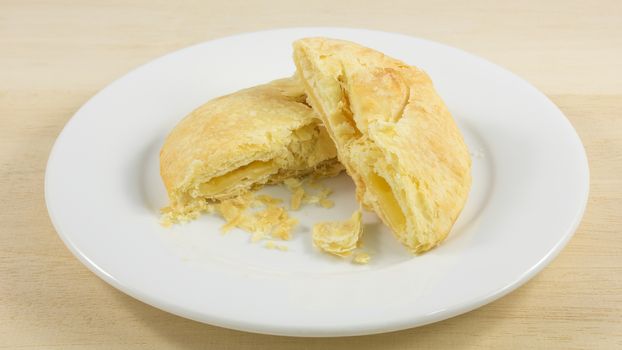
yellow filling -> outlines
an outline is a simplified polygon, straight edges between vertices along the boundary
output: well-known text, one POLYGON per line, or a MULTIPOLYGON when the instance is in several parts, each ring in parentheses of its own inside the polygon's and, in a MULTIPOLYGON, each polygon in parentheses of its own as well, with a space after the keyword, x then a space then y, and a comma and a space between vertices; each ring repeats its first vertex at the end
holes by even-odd
POLYGON ((369 177, 370 182, 369 183, 373 193, 375 194, 378 200, 380 209, 383 215, 389 222, 390 226, 398 232, 402 232, 405 231, 406 219, 397 200, 392 192, 392 189, 384 178, 372 172, 369 177))
POLYGON ((216 195, 241 182, 255 182, 255 180, 272 174, 277 172, 279 170, 274 165, 274 161, 254 161, 237 169, 225 174, 211 179, 207 182, 199 185, 199 191, 201 195, 206 196, 216 195))

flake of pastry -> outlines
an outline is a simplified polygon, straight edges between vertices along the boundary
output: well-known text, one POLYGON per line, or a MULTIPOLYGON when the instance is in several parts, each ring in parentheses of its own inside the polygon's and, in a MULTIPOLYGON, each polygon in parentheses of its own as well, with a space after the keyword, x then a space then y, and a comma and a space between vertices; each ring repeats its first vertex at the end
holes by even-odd
POLYGON ((291 203, 290 205, 292 210, 298 210, 300 207, 302 203, 305 196, 305 191, 302 187, 298 187, 293 190, 291 198, 291 203))
POLYGON ((269 205, 278 205, 282 203, 283 201, 282 199, 274 197, 265 194, 261 194, 254 197, 258 200, 257 201, 264 205, 268 206, 269 205))
POLYGON ((324 208, 332 208, 334 205, 334 201, 330 200, 331 199, 321 198, 319 202, 320 206, 321 206, 324 208))
POLYGON ((288 249, 288 247, 286 245, 278 244, 274 241, 270 240, 271 241, 267 241, 264 245, 267 249, 274 249, 282 251, 287 251, 288 249))
POLYGON ((334 206, 334 202, 327 197, 332 193, 332 189, 320 184, 313 178, 308 182, 309 187, 315 189, 320 189, 319 193, 313 194, 306 190, 305 191, 304 185, 306 181, 292 178, 284 181, 285 186, 292 192, 290 204, 292 210, 298 210, 302 204, 315 204, 325 208, 330 208, 334 206))
POLYGON ((361 237, 362 233, 362 212, 360 208, 348 219, 344 221, 324 222, 315 224, 312 231, 312 237, 314 246, 325 252, 342 257, 350 255, 357 246, 357 243, 361 237))
POLYGON ((215 205, 217 214, 218 212, 226 222, 221 229, 224 233, 235 227, 251 233, 251 242, 256 242, 268 238, 287 240, 291 239, 291 233, 298 222, 296 219, 290 217, 285 209, 275 205, 279 200, 266 195, 262 195, 255 197, 252 193, 248 193, 241 196, 222 201, 215 205), (267 203, 264 208, 253 212, 248 209, 252 209, 255 203, 267 203))
POLYGON ((370 262, 371 258, 371 257, 368 253, 362 252, 355 252, 353 257, 352 262, 356 264, 367 264, 370 262))

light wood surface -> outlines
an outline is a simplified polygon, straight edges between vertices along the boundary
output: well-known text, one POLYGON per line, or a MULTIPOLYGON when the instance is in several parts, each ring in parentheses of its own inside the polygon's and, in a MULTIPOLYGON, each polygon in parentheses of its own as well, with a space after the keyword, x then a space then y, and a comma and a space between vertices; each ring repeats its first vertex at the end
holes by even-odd
POLYGON ((492 349, 558 348, 563 349, 622 349, 622 97, 622 1, 510 1, 503 3, 492 1, 456 2, 438 1, 293 1, 252 2, 227 0, 213 1, 1 1, 0 6, 0 237, 0 348, 93 349, 213 348, 218 349, 399 349, 422 348, 492 349), (84 267, 66 249, 51 226, 43 199, 43 177, 48 154, 55 138, 74 112, 93 94, 134 67, 163 54, 199 42, 241 32, 280 27, 315 25, 349 26, 399 32, 446 43, 480 55, 511 70, 536 85, 561 108, 578 131, 587 150, 591 169, 591 191, 587 211, 578 232, 560 256, 537 277, 510 295, 470 313, 429 326, 382 335, 331 339, 309 339, 266 336, 227 330, 183 319, 138 302, 104 283, 84 267))

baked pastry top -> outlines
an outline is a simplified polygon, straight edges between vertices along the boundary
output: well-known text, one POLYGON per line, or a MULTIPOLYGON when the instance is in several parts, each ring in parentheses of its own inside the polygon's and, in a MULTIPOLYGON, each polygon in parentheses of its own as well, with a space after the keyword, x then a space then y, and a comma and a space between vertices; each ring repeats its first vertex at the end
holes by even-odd
POLYGON ((205 207, 206 202, 231 198, 246 192, 254 187, 268 183, 279 182, 286 178, 301 176, 311 173, 322 175, 334 175, 343 169, 336 159, 336 151, 333 143, 317 116, 306 102, 306 97, 300 83, 293 77, 254 87, 212 100, 196 109, 178 124, 166 139, 160 153, 160 171, 171 202, 168 212, 182 216, 205 207))
POLYGON ((294 60, 310 104, 320 116, 336 145, 339 158, 356 184, 357 198, 367 208, 372 208, 393 231, 398 239, 413 252, 423 252, 434 247, 446 237, 465 204, 471 184, 471 158, 462 136, 446 106, 436 92, 430 79, 423 71, 371 49, 350 42, 323 38, 306 38, 294 42, 294 60))

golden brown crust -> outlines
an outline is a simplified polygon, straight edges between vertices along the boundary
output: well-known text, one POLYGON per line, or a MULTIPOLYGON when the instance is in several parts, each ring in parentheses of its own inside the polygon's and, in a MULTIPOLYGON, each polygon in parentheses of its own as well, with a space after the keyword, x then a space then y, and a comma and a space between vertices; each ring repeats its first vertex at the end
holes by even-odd
POLYGON ((197 200, 212 200, 229 198, 247 191, 252 187, 270 182, 276 182, 288 177, 303 175, 316 170, 329 172, 336 167, 336 150, 314 112, 305 102, 305 96, 299 82, 294 79, 283 79, 248 89, 212 100, 198 108, 179 123, 166 139, 160 154, 160 171, 174 210, 181 211, 197 200))
POLYGON ((436 92, 429 77, 422 71, 374 50, 350 42, 321 38, 308 38, 294 42, 294 60, 311 104, 321 117, 337 146, 339 158, 357 185, 357 198, 367 207, 372 207, 393 230, 400 241, 414 252, 422 252, 432 248, 446 237, 466 202, 471 183, 470 170, 471 160, 465 143, 447 108, 436 92))

